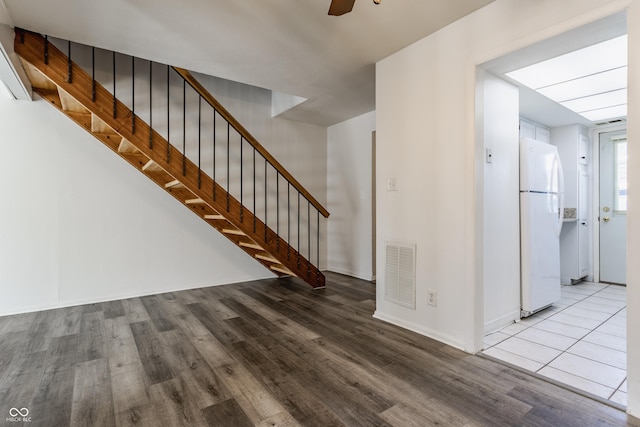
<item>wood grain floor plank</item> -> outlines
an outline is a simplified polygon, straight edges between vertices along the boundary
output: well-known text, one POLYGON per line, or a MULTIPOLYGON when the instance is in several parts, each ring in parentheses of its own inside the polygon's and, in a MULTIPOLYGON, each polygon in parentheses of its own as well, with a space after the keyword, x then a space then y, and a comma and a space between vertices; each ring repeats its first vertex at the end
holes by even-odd
POLYGON ((83 314, 88 314, 92 313, 101 312, 102 310, 102 304, 100 303, 90 303, 92 304, 88 304, 81 306, 83 310, 83 314))
POLYGON ((78 352, 79 334, 51 338, 51 343, 47 351, 44 363, 44 371, 42 381, 44 384, 55 381, 60 371, 72 371, 74 364, 78 362, 78 352))
POLYGON ((391 426, 378 414, 389 408, 390 403, 381 399, 376 395, 366 395, 360 394, 357 385, 348 386, 342 381, 336 381, 336 376, 326 375, 326 371, 307 370, 296 373, 296 379, 302 388, 312 395, 321 397, 322 401, 341 421, 350 426, 391 426))
POLYGON ((218 287, 211 287, 209 288, 205 288, 203 293, 204 299, 198 302, 206 305, 207 309, 211 312, 214 317, 221 320, 225 320, 231 318, 238 317, 238 314, 234 312, 227 306, 220 302, 220 300, 226 297, 226 289, 218 289, 218 287))
POLYGON ((25 331, 18 331, 14 332, 11 332, 0 334, 0 384, 15 355, 20 353, 20 349, 27 340, 28 336, 25 331))
MULTIPOLYGON (((45 365, 46 351, 38 353, 29 353, 24 355, 18 354, 12 360, 4 375, 0 379, 0 401, 5 407, 5 413, 12 407, 28 407, 29 403, 34 399, 40 387, 45 365)), ((0 411, 4 409, 1 404, 0 406, 0 411)))
POLYGON ((152 402, 140 405, 134 405, 121 412, 117 413, 116 418, 116 427, 154 427, 166 425, 162 419, 159 416, 158 412, 152 402))
POLYGON ((326 290, 312 290, 296 278, 270 279, 114 301, 13 316, 0 317, 0 415, 11 407, 28 407, 34 425, 171 426, 175 425, 338 426, 348 425, 441 426, 627 426, 640 427, 640 421, 619 410, 488 359, 471 355, 436 341, 373 318, 376 297, 374 284, 328 272, 326 290))
POLYGON ((127 317, 105 319, 104 326, 107 356, 110 372, 112 376, 134 369, 141 365, 140 357, 127 317))
POLYGON ((37 316, 38 312, 30 312, 32 313, 27 313, 5 316, 0 316, 0 334, 13 333, 17 332, 26 331, 30 328, 37 316))
POLYGON ((212 334, 194 337, 192 340, 194 346, 207 362, 208 365, 213 369, 222 366, 234 363, 235 361, 226 349, 212 334))
POLYGON ((111 382, 115 416, 117 426, 137 426, 154 427, 162 425, 162 421, 158 416, 156 409, 149 399, 147 387, 142 366, 130 367, 128 371, 111 376, 111 382))
POLYGON ((71 412, 71 425, 84 426, 102 426, 106 427, 115 425, 115 417, 111 385, 111 378, 107 359, 97 359, 75 365, 75 377, 73 389, 73 396, 71 412))
POLYGON ((175 426, 206 426, 206 421, 202 412, 195 404, 195 400, 182 380, 178 377, 167 381, 155 384, 149 387, 149 394, 160 419, 164 425, 175 426))
POLYGON ((132 332, 141 361, 145 371, 148 384, 154 384, 163 382, 173 378, 174 374, 165 359, 164 351, 150 321, 138 322, 130 324, 132 332))
POLYGON ((83 312, 83 306, 76 306, 65 309, 60 309, 56 310, 57 315, 54 320, 54 324, 50 325, 51 333, 52 336, 74 335, 80 332, 81 320, 83 312))
POLYGON ((200 409, 214 405, 232 397, 230 393, 192 343, 184 338, 182 333, 174 330, 160 333, 160 340, 165 352, 167 363, 175 374, 180 380, 184 388, 196 402, 196 406, 200 409))
POLYGON ((176 296, 177 303, 184 306, 185 305, 193 303, 198 303, 203 301, 207 299, 208 297, 206 290, 207 288, 199 288, 197 289, 193 289, 188 292, 178 292, 174 293, 176 296))
POLYGON ((104 358, 107 354, 107 348, 105 334, 103 324, 100 324, 100 327, 96 329, 78 334, 77 362, 91 361, 104 358))
POLYGON ((216 313, 208 310, 208 307, 201 303, 187 305, 187 307, 192 313, 207 329, 214 337, 224 345, 231 344, 241 341, 241 338, 236 335, 221 319, 215 317, 216 313))
POLYGON ((233 298, 226 298, 221 300, 221 302, 231 308, 235 312, 239 314, 239 317, 229 319, 225 320, 225 323, 230 325, 237 324, 242 324, 248 322, 252 324, 253 332, 257 336, 265 334, 275 334, 282 333, 282 329, 277 325, 261 315, 249 307, 233 298))
POLYGON ((319 335, 301 326, 285 316, 260 303, 256 300, 240 290, 233 290, 230 292, 233 297, 237 301, 274 324, 284 331, 291 335, 295 336, 299 339, 306 340, 312 340, 318 338, 319 335))
POLYGON ((58 369, 49 370, 49 375, 43 377, 36 394, 28 408, 32 419, 31 425, 40 426, 66 426, 71 424, 71 414, 73 391, 75 376, 73 369, 69 369, 65 366, 58 369))
MULTIPOLYGON (((81 313, 80 324, 80 332, 92 332, 100 330, 102 326, 104 318, 104 313, 100 310, 94 310, 90 311, 81 313)), ((96 304, 93 308, 101 308, 101 304, 96 304)))
POLYGON ((256 348, 269 360, 281 370, 287 373, 296 373, 314 369, 314 367, 306 357, 306 353, 297 353, 289 347, 285 345, 285 341, 296 340, 281 334, 277 336, 271 335, 261 335, 253 339, 247 340, 256 348))
POLYGON ((319 396, 306 389, 296 381, 287 377, 285 373, 279 369, 252 346, 244 341, 232 344, 236 351, 234 355, 246 365, 254 377, 263 384, 285 409, 301 424, 310 426, 345 425, 336 414, 327 407, 324 402, 325 396, 319 396))
POLYGON ((456 417, 454 413, 447 410, 443 411, 420 411, 419 409, 400 404, 398 404, 382 412, 379 416, 393 426, 413 427, 434 426, 463 426, 468 427, 479 426, 482 424, 476 423, 469 419, 465 420, 456 417))
POLYGON ((50 343, 54 336, 52 332, 52 325, 54 325, 56 317, 62 313, 61 311, 49 310, 37 313, 28 330, 29 339, 25 345, 24 351, 27 353, 46 351, 50 343))
POLYGON ((133 298, 127 299, 121 301, 124 308, 127 319, 131 323, 150 321, 151 319, 140 299, 141 298, 133 298))
POLYGON ((306 313, 304 309, 292 305, 287 301, 277 301, 261 294, 257 291, 250 289, 246 289, 245 292, 265 305, 282 315, 301 325, 305 328, 320 336, 329 336, 335 334, 340 334, 344 332, 338 325, 329 325, 315 319, 312 313, 306 313))
POLYGON ((241 427, 250 427, 254 425, 234 399, 229 399, 214 405, 213 405, 203 410, 203 413, 208 424, 212 426, 241 427))
POLYGON ((518 399, 503 396, 484 386, 466 382, 461 377, 454 377, 448 382, 443 382, 441 377, 434 375, 427 369, 420 367, 410 367, 406 364, 401 365, 395 363, 384 368, 398 377, 404 378, 418 389, 428 394, 438 401, 440 405, 448 406, 461 413, 473 413, 474 419, 481 423, 496 423, 500 425, 507 425, 515 419, 520 419, 533 408, 518 399), (495 403, 492 405, 486 405, 490 401, 495 403))
MULTIPOLYGON (((572 407, 560 409, 557 405, 557 397, 552 394, 547 395, 539 393, 533 393, 525 387, 520 386, 514 388, 508 395, 532 406, 533 409, 525 415, 524 419, 526 422, 535 423, 541 425, 565 425, 568 427, 574 426, 579 427, 592 424, 593 422, 587 411, 588 406, 578 402, 572 407)), ((603 411, 599 418, 602 425, 614 425, 625 421, 626 415, 612 408, 603 411)))
POLYGON ((366 360, 351 355, 338 345, 320 340, 315 340, 316 347, 309 346, 310 359, 320 361, 324 364, 325 372, 333 370, 337 376, 351 383, 353 388, 359 389, 359 394, 370 396, 379 396, 389 402, 395 402, 419 415, 418 419, 426 423, 423 425, 467 425, 473 419, 448 405, 439 403, 427 404, 435 401, 429 398, 421 389, 412 385, 404 378, 388 374, 384 367, 380 367, 366 360))
POLYGON ((145 297, 141 297, 140 299, 150 317, 151 321, 157 330, 157 331, 162 332, 175 329, 175 325, 167 314, 164 308, 164 302, 166 299, 159 296, 147 296, 145 297))
POLYGON ((265 419, 259 422, 252 423, 257 427, 299 427, 301 426, 291 415, 286 412, 282 412, 270 417, 265 419))
POLYGON ((111 319, 119 317, 126 315, 124 306, 121 301, 117 300, 118 301, 111 301, 102 303, 102 310, 104 314, 104 319, 111 319))
POLYGON ((285 409, 268 390, 252 375, 247 370, 244 366, 237 362, 234 362, 229 364, 216 367, 214 371, 225 385, 244 412, 255 425, 284 413, 290 414, 285 409))
POLYGON ((176 301, 172 301, 165 303, 164 307, 168 315, 170 315, 174 324, 175 324, 177 329, 179 329, 190 337, 206 336, 210 334, 209 330, 194 316, 192 312, 187 309, 185 305, 195 303, 190 299, 176 301))

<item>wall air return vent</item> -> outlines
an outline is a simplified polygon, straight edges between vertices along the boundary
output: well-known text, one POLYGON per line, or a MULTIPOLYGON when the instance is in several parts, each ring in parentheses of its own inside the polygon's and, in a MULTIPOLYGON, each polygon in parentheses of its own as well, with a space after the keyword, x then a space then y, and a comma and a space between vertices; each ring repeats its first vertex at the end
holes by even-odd
POLYGON ((385 247, 385 300, 410 308, 415 309, 415 260, 416 246, 413 244, 386 242, 385 247))

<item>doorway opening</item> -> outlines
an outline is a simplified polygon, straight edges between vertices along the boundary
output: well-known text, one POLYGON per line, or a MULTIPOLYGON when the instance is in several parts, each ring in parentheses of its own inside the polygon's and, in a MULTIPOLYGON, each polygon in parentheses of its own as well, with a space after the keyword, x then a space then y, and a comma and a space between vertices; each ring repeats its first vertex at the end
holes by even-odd
MULTIPOLYGON (((481 118, 478 130, 483 146, 476 152, 484 167, 480 172, 483 198, 483 272, 485 311, 485 337, 483 354, 523 368, 621 406, 626 406, 626 288, 617 284, 626 283, 626 277, 610 276, 602 262, 611 253, 616 260, 625 259, 612 245, 626 242, 626 230, 615 229, 609 238, 604 225, 611 225, 614 212, 617 220, 626 218, 626 132, 622 129, 626 123, 626 115, 605 120, 592 121, 533 91, 523 87, 506 75, 511 71, 626 34, 626 14, 620 13, 490 62, 479 67, 478 74, 512 84, 518 92, 516 125, 510 115, 501 114, 493 125, 485 116, 481 118), (571 179, 575 181, 575 191, 587 188, 586 196, 577 198, 564 214, 567 230, 573 232, 568 251, 573 253, 571 272, 563 280, 561 299, 548 308, 528 318, 511 320, 514 304, 520 304, 512 297, 497 310, 494 303, 505 299, 501 290, 520 286, 520 277, 506 276, 491 251, 502 246, 492 229, 487 227, 487 218, 495 195, 486 196, 497 158, 489 162, 491 126, 505 127, 504 120, 510 120, 510 135, 515 134, 514 145, 524 130, 553 145, 560 146, 558 139, 570 135, 573 140, 566 144, 575 144, 570 152, 571 179), (610 165, 608 175, 601 175, 599 159, 610 165), (605 185, 609 199, 600 200, 605 185), (602 158, 601 145, 607 146, 609 151, 602 158), (600 135, 608 141, 600 145, 600 135), (624 125, 614 129, 612 122, 624 125), (488 307, 494 310, 489 318, 488 307), (497 280, 504 281, 499 287, 497 280)), ((488 93, 486 85, 477 87, 485 114, 493 108, 491 98, 499 98, 502 104, 506 97, 488 93)), ((615 271, 626 270, 617 263, 610 268, 615 271)), ((502 96, 508 89, 503 84, 500 88, 502 96)))

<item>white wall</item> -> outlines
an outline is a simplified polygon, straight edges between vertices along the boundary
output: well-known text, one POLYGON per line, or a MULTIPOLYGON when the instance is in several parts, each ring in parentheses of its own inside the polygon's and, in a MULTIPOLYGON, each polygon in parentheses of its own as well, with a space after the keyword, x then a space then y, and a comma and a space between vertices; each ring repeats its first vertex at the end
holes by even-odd
MULTIPOLYGON (((327 127, 289 120, 278 117, 272 117, 272 91, 200 74, 194 74, 200 83, 208 89, 216 98, 316 199, 322 205, 333 215, 332 209, 327 208, 327 127)), ((305 225, 308 225, 306 203, 302 198, 301 211, 301 220, 302 226, 300 247, 302 255, 316 263, 317 255, 316 230, 317 218, 314 208, 310 210, 311 220, 311 245, 308 244, 305 225), (307 254, 310 245, 311 255, 307 254)), ((320 270, 327 269, 327 230, 328 220, 320 216, 320 270)), ((286 192, 284 180, 281 184, 280 223, 281 235, 286 228, 286 192)), ((269 207, 268 224, 275 231, 276 207, 273 202, 269 207)), ((276 192, 274 174, 270 172, 269 187, 271 192, 276 192)), ((292 245, 296 247, 296 227, 291 227, 292 245)), ((257 207, 256 214, 262 218, 263 207, 257 207)), ((292 203, 296 197, 292 186, 291 195, 292 203)), ((250 186, 247 181, 244 191, 249 192, 250 186)), ((250 162, 249 157, 245 151, 245 163, 250 162)), ((258 156, 257 164, 262 165, 258 156)))
MULTIPOLYGON (((16 99, 27 100, 31 100, 31 87, 28 81, 13 47, 14 31, 12 27, 6 24, 0 23, 0 85, 5 86, 16 99)), ((2 15, 3 7, 0 1, 0 15, 2 15)))
MULTIPOLYGON (((631 3, 637 8, 637 1, 571 0, 560 2, 549 0, 499 0, 379 62, 377 66, 376 102, 377 164, 378 295, 376 316, 472 352, 481 349, 483 317, 483 290, 481 228, 483 223, 482 212, 478 210, 477 199, 483 196, 476 188, 477 177, 482 173, 475 137, 475 70, 477 65, 622 10, 631 3), (384 262, 381 242, 386 240, 412 241, 417 244, 417 308, 412 310, 384 301, 384 262), (398 191, 393 193, 382 192, 385 177, 397 177, 398 191), (438 307, 431 307, 426 304, 426 289, 438 291, 438 307)), ((630 408, 640 408, 639 393, 630 397, 630 408)), ((630 39, 630 56, 640 55, 630 39)), ((630 104, 640 101, 630 91, 630 104)))
POLYGON ((247 130, 299 181, 322 205, 327 202, 326 178, 327 170, 327 127, 272 117, 272 92, 268 90, 238 83, 210 76, 194 73, 196 77, 247 130))
POLYGON ((329 127, 327 155, 328 163, 327 179, 328 209, 331 213, 328 223, 327 233, 328 243, 328 269, 337 272, 369 280, 373 280, 373 244, 372 167, 372 133, 375 128, 375 111, 329 127))
MULTIPOLYGON (((640 323, 640 265, 638 261, 640 257, 640 146, 636 143, 629 143, 628 163, 628 186, 629 193, 628 200, 629 206, 627 218, 627 349, 628 413, 640 418, 640 331, 638 327, 640 323)), ((640 54, 637 49, 640 44, 640 1, 633 0, 627 12, 628 41, 629 45, 629 76, 635 76, 629 78, 628 93, 629 102, 628 111, 628 135, 630 141, 640 141, 640 86, 640 82, 637 77, 640 72, 640 54)))
MULTIPOLYGON (((4 182, 0 218, 0 315, 183 289, 273 277, 271 273, 79 127, 39 98, 34 102, 0 100, 0 144, 4 153, 0 158, 0 179, 4 182)), ((236 88, 233 96, 255 123, 261 119, 261 127, 255 131, 265 144, 305 185, 309 185, 320 201, 326 200, 326 132, 324 128, 271 118, 269 91, 261 91, 253 103, 246 89, 236 88), (308 158, 313 159, 313 165, 305 167, 308 158), (259 118, 263 112, 269 119, 259 118)))
POLYGON ((483 190, 482 207, 484 222, 482 231, 484 244, 483 249, 478 255, 483 257, 484 313, 484 333, 492 332, 520 318, 520 296, 519 181, 519 98, 518 88, 507 82, 479 69, 477 78, 476 111, 478 115, 476 119, 477 143, 484 153, 478 153, 481 159, 478 163, 479 175, 483 190), (491 150, 491 158, 489 163, 486 150, 491 150))
MULTIPOLYGON (((255 186, 253 181, 254 161, 248 142, 243 141, 243 185, 241 193, 240 176, 241 137, 234 129, 229 129, 225 120, 217 113, 214 120, 213 109, 204 102, 200 103, 197 93, 176 73, 163 64, 153 63, 153 116, 149 114, 151 100, 149 96, 149 62, 140 60, 135 61, 135 86, 131 79, 131 56, 116 54, 117 97, 157 131, 180 151, 184 149, 188 158, 201 166, 203 173, 213 176, 218 184, 229 189, 231 194, 253 210, 253 190, 256 195, 255 215, 289 240, 295 249, 301 248, 301 254, 313 262, 317 263, 317 218, 315 209, 308 210, 305 199, 301 198, 300 233, 299 240, 297 222, 288 226, 286 219, 290 217, 297 220, 297 192, 291 187, 291 210, 287 213, 286 181, 280 177, 280 204, 276 203, 276 197, 270 197, 267 206, 259 202, 264 200, 265 178, 264 159, 258 154, 255 159, 255 186), (229 155, 231 166, 227 184, 227 155, 229 155), (169 79, 170 102, 167 102, 167 74, 169 79), (311 228, 311 243, 308 238, 308 224, 311 228), (231 142, 227 148, 227 138, 231 142), (280 228, 276 223, 280 218, 280 228), (185 109, 189 114, 184 117, 185 109)), ((326 205, 326 127, 283 119, 272 115, 273 93, 269 90, 205 75, 194 73, 196 78, 321 204, 326 205)), ((113 53, 73 43, 72 54, 73 61, 91 74, 94 62, 96 80, 109 91, 113 91, 113 53)), ((276 170, 269 166, 266 179, 269 194, 275 195, 277 188, 276 170)), ((326 266, 326 242, 324 238, 326 224, 321 221, 320 268, 326 266)), ((68 43, 62 40, 50 39, 63 53, 68 52, 68 43)))

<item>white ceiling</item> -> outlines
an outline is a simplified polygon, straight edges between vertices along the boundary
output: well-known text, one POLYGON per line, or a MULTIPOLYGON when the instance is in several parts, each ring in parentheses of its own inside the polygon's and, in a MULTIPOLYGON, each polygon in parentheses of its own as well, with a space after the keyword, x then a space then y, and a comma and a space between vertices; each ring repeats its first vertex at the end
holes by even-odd
POLYGON ((529 119, 552 128, 577 123, 590 127, 600 122, 593 122, 517 82, 506 76, 508 72, 530 65, 620 36, 627 33, 626 18, 626 13, 622 12, 570 31, 491 61, 482 65, 485 69, 519 86, 520 90, 520 114, 529 119))
POLYGON ((353 12, 339 17, 327 16, 330 0, 187 0, 179 2, 166 0, 1 0, 7 7, 0 7, 0 22, 61 38, 186 68, 195 71, 284 93, 306 98, 306 102, 285 113, 288 118, 327 126, 375 110, 375 66, 376 62, 493 1, 487 0, 384 0, 377 6, 370 0, 357 0, 353 12))

